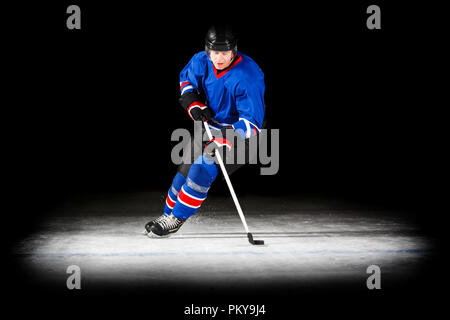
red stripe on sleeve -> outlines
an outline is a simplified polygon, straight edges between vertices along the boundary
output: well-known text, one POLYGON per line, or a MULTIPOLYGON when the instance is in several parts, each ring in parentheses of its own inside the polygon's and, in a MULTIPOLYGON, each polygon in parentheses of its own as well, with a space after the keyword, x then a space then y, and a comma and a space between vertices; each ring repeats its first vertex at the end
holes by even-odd
POLYGON ((188 81, 183 82, 180 86, 180 89, 182 89, 185 85, 190 84, 188 81))

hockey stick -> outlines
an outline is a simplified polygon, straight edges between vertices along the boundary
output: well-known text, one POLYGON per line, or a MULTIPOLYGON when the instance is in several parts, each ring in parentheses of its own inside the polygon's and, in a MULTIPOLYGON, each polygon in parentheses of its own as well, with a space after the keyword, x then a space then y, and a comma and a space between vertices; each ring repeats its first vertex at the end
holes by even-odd
MULTIPOLYGON (((228 175, 221 156, 219 152, 216 152, 215 155, 216 156, 224 176, 228 186, 235 205, 241 220, 244 226, 249 242, 254 245, 264 245, 264 240, 254 240, 252 233, 250 233, 243 213, 240 205, 228 175)), ((205 120, 203 123, 209 139, 212 140, 213 138, 209 126, 205 120)))

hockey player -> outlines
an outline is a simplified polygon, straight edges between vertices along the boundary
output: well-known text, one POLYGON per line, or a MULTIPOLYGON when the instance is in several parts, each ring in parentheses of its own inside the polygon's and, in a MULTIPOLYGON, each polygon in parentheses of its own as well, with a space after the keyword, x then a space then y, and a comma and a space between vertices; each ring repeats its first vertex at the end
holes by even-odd
MULTIPOLYGON (((180 73, 180 104, 194 121, 207 121, 214 137, 204 148, 200 146, 200 154, 193 154, 193 157, 186 157, 180 165, 169 189, 167 196, 163 215, 145 225, 145 233, 149 235, 165 236, 177 231, 189 217, 195 214, 205 200, 209 190, 219 171, 219 167, 214 158, 216 149, 223 149, 230 150, 235 147, 229 138, 230 132, 245 140, 246 162, 253 156, 249 154, 249 139, 255 139, 262 126, 265 112, 264 97, 265 86, 263 73, 256 63, 249 57, 237 51, 237 41, 230 27, 214 26, 208 30, 205 40, 205 50, 194 55, 189 62, 180 73)), ((234 163, 231 159, 230 152, 225 152, 224 162, 226 170, 230 174, 243 165, 234 163)), ((195 143, 192 139, 191 144, 195 143)))

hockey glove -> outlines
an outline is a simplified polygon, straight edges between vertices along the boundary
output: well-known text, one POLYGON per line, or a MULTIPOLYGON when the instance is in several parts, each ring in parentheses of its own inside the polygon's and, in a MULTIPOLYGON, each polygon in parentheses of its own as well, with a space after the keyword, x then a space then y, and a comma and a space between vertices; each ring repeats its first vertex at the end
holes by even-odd
POLYGON ((222 138, 218 137, 215 137, 211 140, 205 145, 205 150, 208 155, 212 157, 216 156, 215 155, 216 150, 219 149, 226 148, 227 151, 231 151, 232 147, 232 144, 230 140, 226 139, 226 129, 232 129, 231 127, 221 128, 222 136, 222 138))
POLYGON ((187 111, 190 117, 195 121, 207 121, 214 116, 214 114, 211 108, 210 108, 204 104, 198 101, 194 101, 187 109, 187 111))

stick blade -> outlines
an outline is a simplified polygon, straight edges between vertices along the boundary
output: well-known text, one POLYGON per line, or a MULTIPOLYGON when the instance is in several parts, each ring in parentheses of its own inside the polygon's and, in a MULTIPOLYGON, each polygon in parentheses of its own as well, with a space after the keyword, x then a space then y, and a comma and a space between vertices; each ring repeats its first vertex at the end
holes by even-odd
POLYGON ((264 241, 262 240, 255 240, 253 239, 253 235, 251 233, 247 233, 248 239, 251 244, 256 245, 264 245, 264 241))

